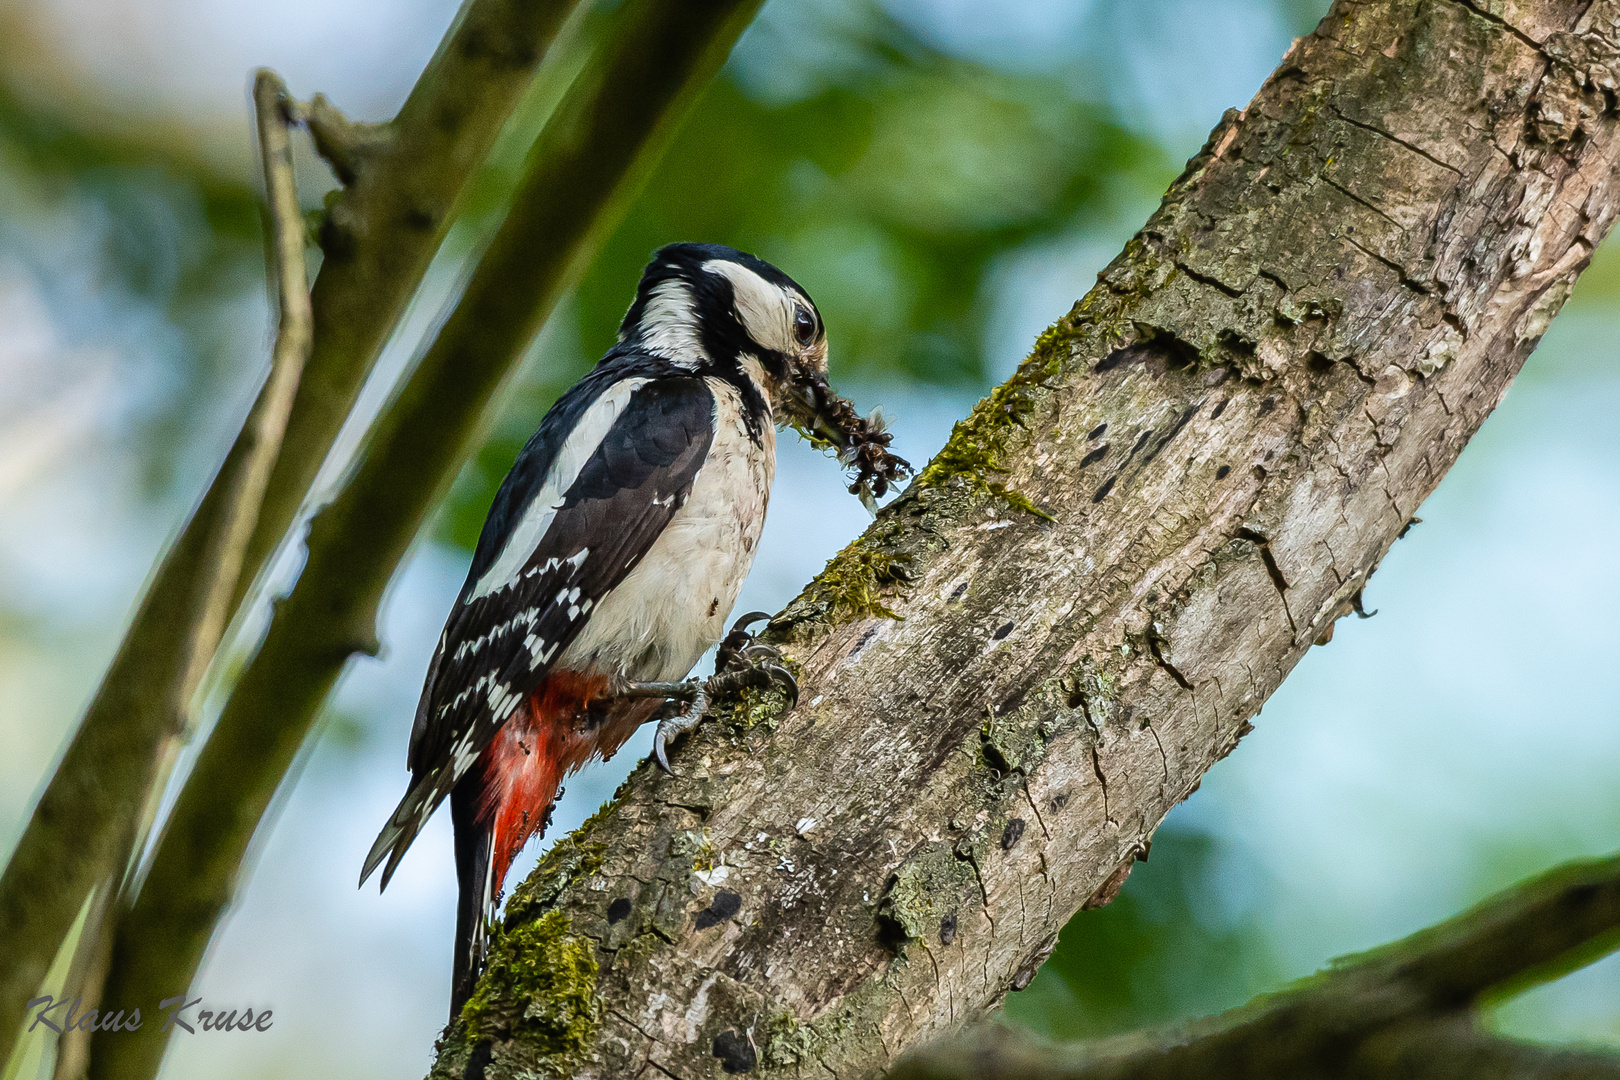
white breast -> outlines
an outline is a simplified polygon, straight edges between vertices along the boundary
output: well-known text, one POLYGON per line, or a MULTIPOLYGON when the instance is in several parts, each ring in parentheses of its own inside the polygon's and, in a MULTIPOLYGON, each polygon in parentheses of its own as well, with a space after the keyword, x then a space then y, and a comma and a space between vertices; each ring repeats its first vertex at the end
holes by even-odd
POLYGON ((572 669, 589 664, 636 681, 672 680, 684 677, 707 649, 719 641, 757 548, 774 471, 775 431, 768 417, 764 418, 762 444, 756 444, 748 432, 738 391, 723 379, 707 378, 716 402, 713 443, 687 500, 631 573, 597 605, 584 629, 557 662, 572 669))

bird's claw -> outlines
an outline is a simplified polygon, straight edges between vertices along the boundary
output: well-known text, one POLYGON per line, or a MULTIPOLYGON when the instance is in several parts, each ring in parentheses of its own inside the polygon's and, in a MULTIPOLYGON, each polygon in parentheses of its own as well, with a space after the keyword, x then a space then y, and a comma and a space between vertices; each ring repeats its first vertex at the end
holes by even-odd
POLYGON ((768 613, 756 611, 744 614, 735 620, 730 630, 720 644, 716 654, 716 671, 723 671, 736 666, 739 660, 755 643, 754 638, 747 633, 747 627, 755 623, 772 618, 768 613))
POLYGON ((796 679, 789 669, 779 663, 763 663, 752 670, 764 672, 767 680, 763 688, 774 686, 782 691, 788 700, 788 708, 794 708, 798 701, 799 689, 796 679))
POLYGON ((654 734, 653 757, 657 764, 668 774, 675 775, 667 757, 667 745, 675 738, 696 728, 710 709, 711 697, 708 683, 713 680, 688 680, 694 687, 694 694, 683 709, 673 715, 667 716, 660 720, 654 734))
POLYGON ((766 613, 752 612, 738 619, 721 645, 716 660, 716 673, 705 680, 688 680, 680 686, 680 696, 670 694, 670 700, 686 699, 687 704, 677 712, 660 719, 654 736, 653 757, 660 768, 673 775, 666 749, 679 736, 696 728, 708 712, 714 698, 746 689, 779 689, 787 699, 789 709, 798 703, 799 690, 795 675, 782 663, 783 657, 777 648, 746 635, 746 626, 770 617, 766 613))

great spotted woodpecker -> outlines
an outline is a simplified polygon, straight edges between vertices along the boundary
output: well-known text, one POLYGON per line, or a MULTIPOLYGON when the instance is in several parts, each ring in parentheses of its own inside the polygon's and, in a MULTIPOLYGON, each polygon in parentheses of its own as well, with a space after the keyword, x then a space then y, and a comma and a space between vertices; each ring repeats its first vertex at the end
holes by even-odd
POLYGON ((546 827, 561 780, 593 759, 610 757, 641 724, 661 715, 654 755, 667 770, 666 743, 700 721, 714 693, 773 682, 796 694, 791 677, 770 648, 749 642, 743 627, 764 615, 745 615, 723 642, 713 679, 680 681, 721 635, 759 541, 774 470, 775 428, 789 423, 857 471, 851 489, 870 503, 910 469, 888 451, 889 435, 828 388, 825 333, 817 307, 792 279, 761 259, 720 245, 674 244, 658 251, 644 273, 615 345, 591 372, 553 405, 498 490, 465 581, 429 666, 407 753, 411 786, 366 857, 361 883, 382 863, 384 888, 415 836, 447 794, 451 798, 459 891, 451 1017, 468 998, 482 959, 486 931, 514 855, 546 827))

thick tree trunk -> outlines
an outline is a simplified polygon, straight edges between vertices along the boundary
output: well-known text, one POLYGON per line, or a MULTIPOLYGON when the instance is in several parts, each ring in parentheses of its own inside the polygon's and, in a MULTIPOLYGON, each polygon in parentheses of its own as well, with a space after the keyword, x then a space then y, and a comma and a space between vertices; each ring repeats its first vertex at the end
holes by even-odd
POLYGON ((562 843, 516 894, 481 990, 442 1044, 436 1076, 864 1075, 914 1042, 977 1016, 1028 982, 1075 910, 1110 898, 1162 819, 1228 751, 1300 656, 1355 604, 1369 575, 1494 405, 1553 317, 1615 215, 1620 147, 1614 92, 1620 65, 1620 0, 1340 2, 1311 37, 1299 40, 1247 111, 1230 113, 1099 285, 1043 338, 1018 374, 981 404, 916 483, 771 626, 802 671, 799 707, 752 699, 679 746, 674 780, 639 769, 610 808, 562 843))

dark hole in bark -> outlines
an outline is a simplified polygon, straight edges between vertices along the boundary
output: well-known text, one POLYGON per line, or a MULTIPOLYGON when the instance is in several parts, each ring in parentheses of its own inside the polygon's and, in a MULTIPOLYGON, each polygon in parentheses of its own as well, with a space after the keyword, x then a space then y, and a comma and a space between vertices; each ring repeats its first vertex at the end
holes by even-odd
POLYGON ((742 1034, 734 1030, 727 1030, 714 1039, 712 1053, 720 1062, 723 1071, 729 1074, 741 1074, 751 1072, 756 1066, 757 1056, 753 1047, 742 1034))
POLYGON ((632 905, 628 898, 621 897, 613 901, 609 906, 607 912, 607 920, 611 924, 621 921, 629 915, 632 905))
POLYGON ((939 938, 942 945, 949 946, 955 939, 958 928, 958 921, 954 912, 945 915, 941 921, 939 931, 939 938))
POLYGON ((1005 851, 1018 843, 1025 831, 1026 825, 1024 819, 1014 818, 1007 823, 1001 838, 1001 847, 1005 851))
POLYGON ((1218 480, 1223 479, 1230 474, 1231 470, 1230 466, 1223 465, 1218 468, 1216 474, 1216 479, 1218 480))
POLYGON ((1224 330, 1218 336, 1217 341, 1218 345, 1235 356, 1252 357, 1256 354, 1256 343, 1245 338, 1229 330, 1224 330))
POLYGON ((1094 440, 1102 436, 1107 431, 1107 422, 1099 425, 1088 434, 1088 439, 1094 440))
POLYGON ((492 1057, 492 1039, 482 1039, 474 1048, 469 1056, 466 1069, 464 1073, 464 1080, 484 1080, 485 1074, 492 1057))
POLYGON ((697 914, 695 920, 695 929, 702 930, 718 925, 736 915, 741 906, 740 894, 728 891, 722 891, 716 894, 710 906, 697 914))
POLYGON ((1001 640, 1008 636, 1013 629, 1015 624, 1012 622, 1007 622, 996 630, 993 635, 994 640, 1001 640))

